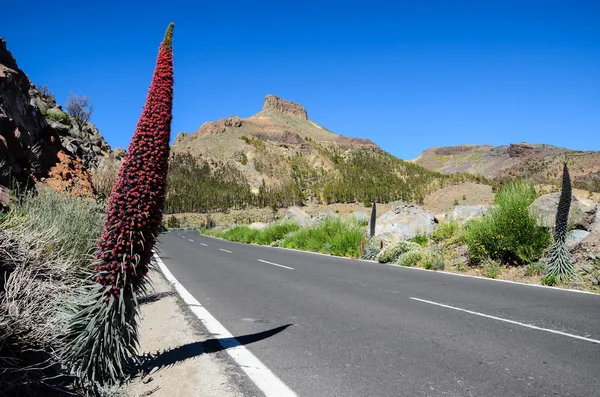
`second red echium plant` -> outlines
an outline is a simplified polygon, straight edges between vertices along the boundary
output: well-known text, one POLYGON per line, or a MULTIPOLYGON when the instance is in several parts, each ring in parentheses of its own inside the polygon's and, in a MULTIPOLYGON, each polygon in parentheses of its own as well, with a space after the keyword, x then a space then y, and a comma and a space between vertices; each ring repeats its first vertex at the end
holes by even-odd
POLYGON ((68 364, 73 375, 77 376, 83 384, 94 389, 99 386, 115 384, 126 378, 126 367, 129 361, 137 352, 138 343, 137 324, 138 307, 137 294, 143 292, 156 238, 159 232, 165 195, 168 166, 170 133, 172 116, 173 81, 172 37, 174 25, 170 23, 160 48, 156 66, 147 99, 124 161, 120 169, 118 179, 109 199, 104 229, 98 247, 92 279, 93 283, 88 292, 84 303, 80 304, 72 317, 64 341, 63 360, 68 364))

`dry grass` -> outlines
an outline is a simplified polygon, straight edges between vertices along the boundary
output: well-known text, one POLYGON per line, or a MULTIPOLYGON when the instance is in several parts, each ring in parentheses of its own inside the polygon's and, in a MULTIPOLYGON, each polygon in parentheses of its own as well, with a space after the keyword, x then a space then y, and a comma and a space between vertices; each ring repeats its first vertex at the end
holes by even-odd
POLYGON ((112 189, 116 183, 121 162, 113 158, 104 158, 97 168, 92 173, 92 183, 97 194, 100 198, 107 199, 110 195, 112 189))
POLYGON ((74 297, 75 292, 87 275, 86 269, 91 263, 91 255, 95 241, 101 230, 101 209, 93 200, 68 197, 45 189, 38 196, 25 199, 21 205, 15 205, 0 224, 0 391, 14 396, 40 395, 49 396, 75 392, 68 377, 61 374, 59 360, 55 353, 60 343, 59 338, 66 326, 66 314, 62 308, 65 303, 74 297))

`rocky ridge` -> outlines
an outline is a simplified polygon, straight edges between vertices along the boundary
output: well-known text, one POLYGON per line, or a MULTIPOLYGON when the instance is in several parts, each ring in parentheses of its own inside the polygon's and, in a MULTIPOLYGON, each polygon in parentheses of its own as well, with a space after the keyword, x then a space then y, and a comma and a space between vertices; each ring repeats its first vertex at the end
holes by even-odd
POLYGON ((442 147, 436 147, 425 150, 414 162, 428 169, 445 174, 451 174, 461 172, 476 174, 493 179, 501 179, 519 177, 527 177, 540 184, 553 184, 559 181, 563 163, 567 162, 572 175, 574 187, 581 189, 600 192, 600 151, 578 151, 544 144, 517 143, 503 146, 481 145, 466 145, 442 147))
POLYGON ((47 180, 55 187, 72 191, 76 194, 92 194, 93 190, 89 170, 98 166, 101 159, 110 155, 112 150, 93 123, 86 123, 81 130, 77 125, 55 100, 45 87, 41 89, 35 86, 18 66, 16 60, 7 48, 6 42, 0 38, 0 206, 8 204, 8 191, 12 180, 31 183, 47 180))

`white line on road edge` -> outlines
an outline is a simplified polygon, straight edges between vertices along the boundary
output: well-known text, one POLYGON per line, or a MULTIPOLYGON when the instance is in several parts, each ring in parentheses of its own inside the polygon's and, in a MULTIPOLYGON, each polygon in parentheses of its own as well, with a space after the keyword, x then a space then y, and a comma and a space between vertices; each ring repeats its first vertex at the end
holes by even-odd
POLYGON ((288 269, 293 270, 294 270, 294 268, 278 264, 267 261, 260 259, 257 260, 260 262, 261 262, 272 265, 288 269))
POLYGON ((598 344, 600 344, 600 340, 593 339, 567 333, 560 331, 543 328, 532 325, 519 322, 498 317, 481 313, 460 308, 438 303, 426 300, 413 297, 410 297, 410 299, 442 307, 459 311, 492 319, 509 323, 529 328, 547 332, 569 337, 586 341, 598 344))
POLYGON ((167 279, 175 288, 178 293, 189 308, 204 325, 209 332, 217 337, 217 339, 225 350, 260 390, 264 393, 265 397, 294 397, 298 396, 255 356, 235 339, 231 333, 214 317, 182 286, 168 269, 159 256, 155 252, 154 256, 158 264, 161 271, 167 279))
POLYGON ((203 246, 208 246, 208 245, 204 243, 199 243, 203 246))
POLYGON ((228 253, 232 253, 233 252, 225 249, 220 248, 220 250, 228 253))

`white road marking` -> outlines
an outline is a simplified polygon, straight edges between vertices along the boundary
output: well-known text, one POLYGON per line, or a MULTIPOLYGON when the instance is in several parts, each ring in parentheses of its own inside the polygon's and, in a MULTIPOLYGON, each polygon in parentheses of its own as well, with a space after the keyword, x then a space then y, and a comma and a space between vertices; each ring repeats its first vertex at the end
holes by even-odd
POLYGON ((232 253, 233 252, 225 249, 220 248, 220 250, 228 253, 232 253))
POLYGON ((426 300, 413 297, 410 297, 410 299, 430 304, 471 314, 480 316, 521 326, 528 328, 534 329, 547 332, 569 337, 586 341, 593 343, 600 344, 600 340, 593 339, 560 331, 549 329, 544 328, 511 320, 498 317, 481 313, 460 308, 447 305, 426 300))
POLYGON ((199 243, 203 246, 208 246, 208 245, 204 243, 199 243))
POLYGON ((267 397, 296 397, 298 396, 255 356, 234 338, 232 334, 193 297, 177 280, 168 269, 157 254, 155 252, 154 256, 162 272, 167 279, 174 287, 188 307, 205 326, 210 334, 215 335, 224 349, 263 393, 267 397))
POLYGON ((185 239, 185 236, 181 236, 181 237, 185 239))
POLYGON ((267 261, 260 259, 257 260, 260 262, 261 262, 276 266, 292 270, 294 270, 294 268, 278 264, 267 261))
POLYGON ((190 239, 188 239, 189 241, 194 242, 194 240, 190 239))

